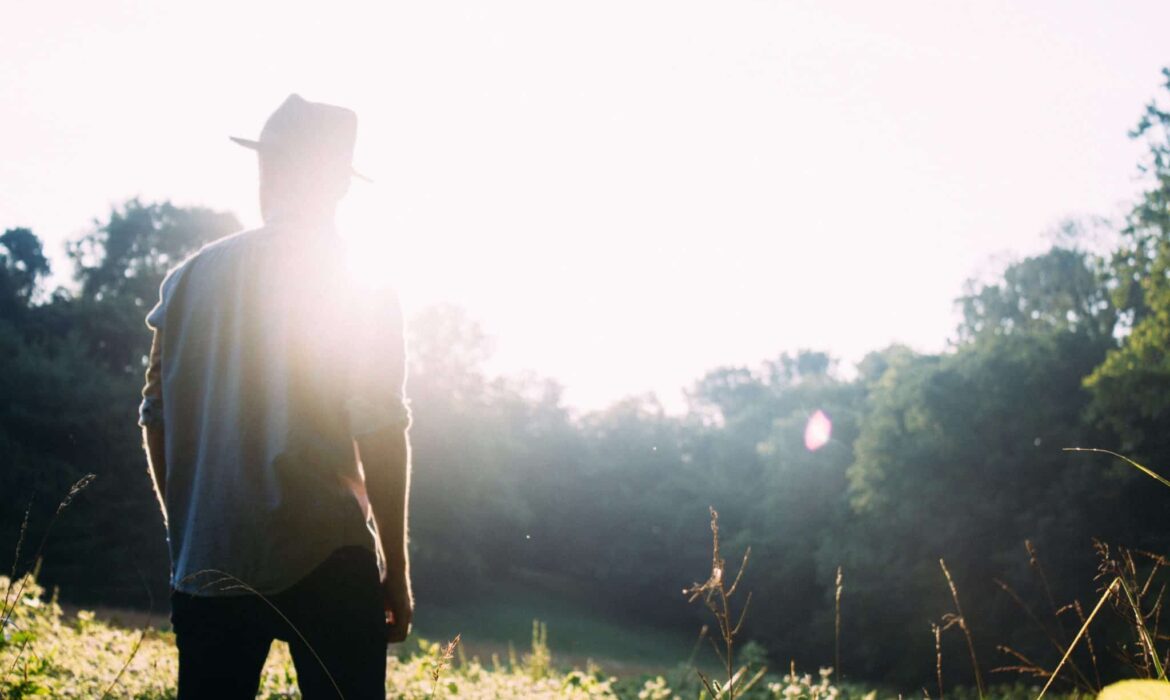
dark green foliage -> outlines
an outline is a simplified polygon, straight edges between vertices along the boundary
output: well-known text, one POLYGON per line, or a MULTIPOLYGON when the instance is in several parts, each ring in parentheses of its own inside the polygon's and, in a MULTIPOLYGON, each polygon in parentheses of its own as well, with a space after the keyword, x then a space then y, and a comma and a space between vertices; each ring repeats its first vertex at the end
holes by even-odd
POLYGON ((5 231, 0 237, 0 317, 10 319, 27 309, 37 288, 39 280, 50 272, 49 261, 44 255, 40 241, 28 228, 15 228, 5 231))
MULTIPOLYGON (((1102 438, 1081 426, 1080 416, 1088 400, 1078 381, 1100 361, 1104 349, 1068 333, 1039 337, 1003 337, 939 358, 919 358, 890 368, 870 394, 870 409, 856 445, 857 459, 848 470, 855 512, 835 552, 855 583, 850 588, 851 604, 884 612, 850 626, 863 645, 882 637, 881 629, 900 620, 936 620, 949 599, 936 562, 945 556, 966 601, 973 628, 984 631, 985 658, 994 658, 992 644, 1004 642, 1015 612, 999 605, 992 577, 1005 577, 1025 563, 1024 539, 1040 542, 1041 550, 1060 558, 1066 596, 1091 592, 1091 537, 1107 536, 1104 503, 1118 503, 1118 493, 1107 490, 1106 474, 1089 460, 1071 458, 1059 449, 1066 445, 1093 444, 1102 438)), ((930 673, 933 641, 924 621, 901 649, 875 649, 869 654, 872 670, 901 668, 901 676, 930 673)))
MULTIPOLYGON (((1101 422, 1117 432, 1123 439, 1122 448, 1139 461, 1154 462, 1170 448, 1170 431, 1165 430, 1170 414, 1170 114, 1151 101, 1132 136, 1147 140, 1150 150, 1148 159, 1142 166, 1149 187, 1132 210, 1122 234, 1122 244, 1112 257, 1111 282, 1114 303, 1122 310, 1129 336, 1086 381, 1094 396, 1093 412, 1101 422)), ((1170 69, 1164 69, 1165 87, 1170 91, 1170 69)))

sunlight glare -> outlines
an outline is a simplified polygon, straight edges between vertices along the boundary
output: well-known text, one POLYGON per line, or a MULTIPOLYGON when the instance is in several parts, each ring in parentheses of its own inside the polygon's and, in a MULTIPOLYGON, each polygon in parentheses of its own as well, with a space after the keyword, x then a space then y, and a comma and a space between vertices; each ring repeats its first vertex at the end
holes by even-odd
POLYGON ((810 451, 816 451, 823 447, 830 441, 832 429, 832 425, 831 421, 823 411, 817 410, 808 420, 804 433, 804 443, 806 448, 810 451))
POLYGON ((339 228, 345 241, 347 270, 351 281, 359 290, 381 290, 398 286, 397 276, 400 269, 398 262, 404 254, 391 234, 391 228, 386 220, 386 212, 371 205, 371 194, 362 191, 352 192, 342 204, 339 214, 339 228))

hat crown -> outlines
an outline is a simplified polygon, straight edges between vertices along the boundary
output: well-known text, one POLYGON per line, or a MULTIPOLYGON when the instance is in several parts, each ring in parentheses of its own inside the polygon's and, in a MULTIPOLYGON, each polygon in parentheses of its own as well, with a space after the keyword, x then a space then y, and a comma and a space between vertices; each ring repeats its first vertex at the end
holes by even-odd
POLYGON ((294 92, 268 118, 261 132, 258 145, 260 150, 298 156, 325 158, 331 161, 343 161, 347 165, 351 163, 356 139, 357 117, 353 111, 339 106, 307 101, 294 92))

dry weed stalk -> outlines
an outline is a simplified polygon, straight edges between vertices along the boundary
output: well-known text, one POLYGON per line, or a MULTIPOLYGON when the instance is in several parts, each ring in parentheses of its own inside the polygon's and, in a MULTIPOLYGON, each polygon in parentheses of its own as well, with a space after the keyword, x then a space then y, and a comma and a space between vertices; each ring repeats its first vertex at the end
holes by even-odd
POLYGON ((130 653, 111 682, 101 696, 101 700, 105 700, 110 697, 119 684, 126 671, 140 650, 149 630, 149 626, 144 626, 133 646, 130 653))
POLYGON ((110 697, 119 684, 126 671, 139 652, 152 625, 155 606, 154 598, 146 579, 141 570, 138 570, 139 576, 148 598, 149 606, 149 615, 130 653, 111 682, 101 696, 101 700, 105 700, 110 697))
POLYGON ((1022 653, 1012 648, 1005 645, 998 645, 996 649, 1016 659, 1017 663, 1012 665, 1002 666, 991 670, 994 672, 1015 672, 1024 675, 1028 675, 1040 678, 1047 678, 1052 674, 1022 653))
MULTIPOLYGON (((1085 628, 1084 637, 1094 676, 1092 681, 1070 655, 1066 661, 1073 675, 1072 682, 1081 691, 1093 694, 1099 693, 1102 687, 1095 648, 1091 635, 1085 626, 1086 620, 1079 599, 1061 606, 1057 604, 1036 547, 1030 540, 1025 540, 1024 546, 1028 556, 1028 563, 1048 604, 1054 625, 1047 624, 1013 587, 999 579, 992 579, 1044 635, 1062 659, 1069 647, 1066 642, 1067 634, 1061 617, 1067 613, 1075 614, 1079 628, 1085 628)), ((992 672, 1013 672, 1030 676, 1048 678, 1054 674, 1013 647, 999 645, 997 649, 1015 659, 1015 663, 994 668, 992 672)))
MULTIPOLYGON (((9 581, 14 583, 17 579, 17 575, 22 547, 26 537, 32 506, 31 500, 24 515, 17 539, 11 572, 9 576, 9 581)), ((6 591, 3 605, 0 609, 7 615, 9 602, 9 597, 13 590, 11 584, 6 591)))
MULTIPOLYGON (((0 630, 13 625, 13 618, 16 608, 20 603, 28 582, 38 576, 43 552, 53 528, 62 513, 71 503, 74 498, 92 483, 97 475, 90 473, 75 482, 59 504, 53 516, 50 520, 32 557, 33 568, 21 576, 18 585, 16 576, 19 568, 21 551, 27 535, 32 502, 30 501, 23 518, 16 545, 9 583, 3 603, 0 607, 0 630)), ((25 636, 11 666, 2 678, 7 678, 18 666, 30 644, 32 638, 25 636)), ((25 666, 27 674, 27 660, 25 666)))
POLYGON ((687 661, 686 667, 690 669, 695 669, 695 660, 703 641, 707 636, 709 632, 709 626, 704 624, 701 628, 687 661))
POLYGON ((961 607, 956 587, 944 560, 940 558, 939 563, 949 587, 955 607, 955 612, 943 615, 943 631, 957 625, 964 634, 967 644, 979 696, 981 700, 985 695, 984 683, 977 659, 972 635, 961 607))
POLYGON ((1120 579, 1114 579, 1099 600, 1093 610, 1087 618, 1069 646, 1060 662, 1048 679, 1037 700, 1041 699, 1049 689, 1079 641, 1085 634, 1089 626, 1104 604, 1116 592, 1120 579))
POLYGON ((1064 636, 1065 632, 1059 616, 1059 609, 1056 602, 1043 567, 1039 558, 1038 551, 1032 541, 1026 539, 1024 544, 1029 557, 1029 566, 1037 576, 1055 619, 1060 635, 1064 636))
POLYGON ((431 671, 431 676, 433 683, 432 691, 429 697, 434 698, 438 690, 438 686, 442 671, 452 660, 461 640, 461 634, 457 634, 454 638, 443 647, 440 652, 438 658, 434 667, 431 671))
POLYGON ((1136 658, 1122 650, 1122 659, 1131 665, 1144 678, 1166 679, 1166 668, 1170 663, 1170 649, 1166 650, 1169 657, 1165 659, 1159 654, 1156 644, 1157 640, 1167 638, 1159 629, 1162 604, 1165 593, 1165 584, 1160 586, 1154 596, 1155 579, 1160 570, 1169 563, 1164 557, 1150 552, 1120 548, 1116 557, 1112 556, 1109 547, 1103 543, 1097 542, 1096 547, 1101 560, 1099 567, 1099 578, 1113 578, 1117 583, 1120 594, 1114 599, 1114 609, 1129 621, 1135 633, 1139 653, 1136 658), (1135 555, 1147 561, 1150 567, 1149 572, 1143 576, 1135 555), (1147 601, 1152 597, 1152 602, 1147 606, 1147 601))
MULTIPOLYGON (((1091 636, 1086 629, 1086 643, 1093 669, 1096 686, 1098 691, 1103 688, 1100 675, 1097 659, 1097 653, 1091 636)), ((1072 605, 1077 615, 1078 620, 1083 627, 1087 621, 1079 600, 1075 600, 1072 605)))
MULTIPOLYGON (((1035 612, 1010 585, 999 579, 992 579, 1043 633, 1051 645, 1056 649, 1057 653, 1063 655, 1067 648, 1058 637, 1063 637, 1063 627, 1059 625, 1059 615, 1069 610, 1080 610, 1079 602, 1062 608, 1054 608, 1053 615, 1058 623, 1059 633, 1055 632, 1044 623, 1035 612)), ((1022 653, 1007 645, 997 645, 998 650, 1016 659, 1020 663, 993 668, 991 673, 1012 672, 1043 677, 1047 677, 1050 673, 1038 664, 1025 657, 1022 653)), ((1068 664, 1075 677, 1076 684, 1087 692, 1098 692, 1100 688, 1099 680, 1095 687, 1071 657, 1068 664)), ((1095 656, 1093 660, 1094 670, 1096 667, 1095 656)), ((1081 623, 1085 622, 1082 616, 1081 623)))
MULTIPOLYGON (((91 473, 84 476, 73 485, 59 504, 53 516, 49 522, 32 559, 37 563, 40 559, 53 527, 62 513, 70 504, 75 497, 92 483, 97 475, 91 473)), ((0 629, 7 625, 11 620, 15 607, 19 602, 29 579, 27 574, 21 578, 20 583, 11 599, 6 592, 3 610, 0 616, 0 629)), ((16 549, 17 560, 27 531, 28 517, 28 510, 24 518, 16 549)), ((14 561, 13 568, 13 577, 9 581, 15 581, 15 573, 19 562, 14 561)))
MULTIPOLYGON (((1101 560, 1099 567, 1098 579, 1109 581, 1090 614, 1085 616, 1079 600, 1059 608, 1054 607, 1055 617, 1072 610, 1082 625, 1064 652, 1058 666, 1049 674, 1014 650, 1000 647, 1020 660, 1022 664, 1007 669, 1047 676, 1047 681, 1039 697, 1043 698, 1067 663, 1074 668, 1080 684, 1092 690, 1094 686, 1071 662, 1071 655, 1083 637, 1092 662, 1097 690, 1101 687, 1095 648, 1088 632, 1090 625, 1107 602, 1111 602, 1115 610, 1128 620, 1134 631, 1139 652, 1137 656, 1129 654, 1124 646, 1119 650, 1118 657, 1133 667, 1138 674, 1145 678, 1166 679, 1165 667, 1170 664, 1159 657, 1156 641, 1168 638, 1158 631, 1165 586, 1159 587, 1155 596, 1155 577, 1168 563, 1164 557, 1155 554, 1119 548, 1117 556, 1113 556, 1108 545, 1097 541, 1095 547, 1101 560), (1135 558, 1135 554, 1149 560, 1150 566, 1148 573, 1143 573, 1135 558), (1147 607, 1147 601, 1151 596, 1154 601, 1147 607)), ((1027 609, 1011 589, 1002 582, 998 582, 1023 608, 1027 609)), ((1034 550, 1029 546, 1029 552, 1035 560, 1034 550)))
POLYGON ((706 582, 694 584, 683 591, 691 603, 701 599, 713 615, 723 644, 723 650, 712 637, 712 646, 726 671, 727 681, 721 686, 696 668, 696 672, 707 691, 714 700, 724 697, 733 700, 737 692, 745 692, 758 682, 764 675, 766 668, 762 668, 748 680, 742 680, 749 669, 745 666, 736 671, 734 665, 734 654, 735 640, 742 628, 751 600, 751 592, 747 594, 744 604, 738 615, 733 614, 731 600, 737 591, 750 556, 750 546, 746 550, 740 567, 729 588, 726 582, 726 566, 720 552, 718 514, 714 508, 710 507, 713 550, 711 574, 706 582))
POLYGON ((934 638, 936 655, 936 674, 939 696, 939 700, 942 700, 943 696, 942 654, 941 643, 941 626, 932 622, 931 627, 934 638))
POLYGON ((835 585, 835 624, 834 628, 835 634, 834 669, 838 678, 841 678, 840 643, 841 621, 841 600, 843 589, 843 570, 841 566, 838 566, 835 585))

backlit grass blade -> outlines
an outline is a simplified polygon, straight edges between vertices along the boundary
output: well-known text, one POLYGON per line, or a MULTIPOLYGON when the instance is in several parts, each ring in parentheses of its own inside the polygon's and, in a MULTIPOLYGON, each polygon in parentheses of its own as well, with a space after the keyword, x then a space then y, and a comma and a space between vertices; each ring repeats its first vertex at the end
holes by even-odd
POLYGON ((1108 587, 1070 644, 1060 662, 1047 681, 1037 700, 1042 699, 1051 685, 1058 676, 1061 670, 1079 641, 1084 635, 1092 621, 1098 613, 1108 598, 1114 594, 1121 582, 1121 578, 1116 578, 1108 587))
POLYGON ((1108 450, 1096 448, 1064 448, 1064 451, 1096 452, 1106 454, 1122 460, 1126 462, 1168 487, 1170 487, 1170 481, 1148 468, 1127 457, 1108 450))

